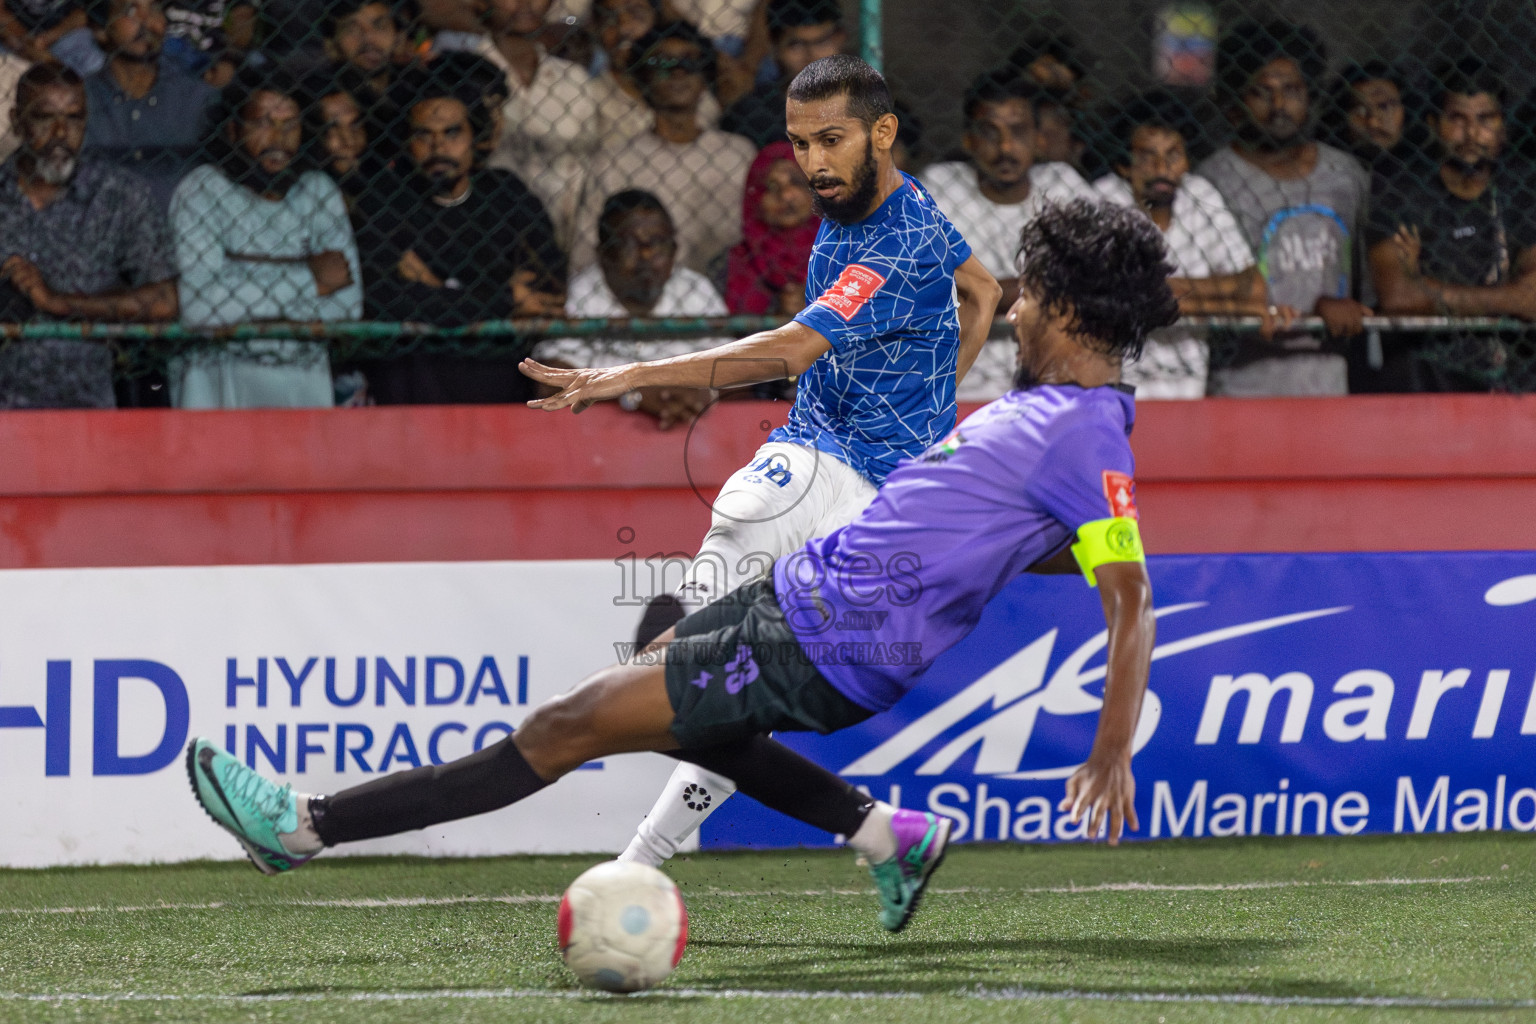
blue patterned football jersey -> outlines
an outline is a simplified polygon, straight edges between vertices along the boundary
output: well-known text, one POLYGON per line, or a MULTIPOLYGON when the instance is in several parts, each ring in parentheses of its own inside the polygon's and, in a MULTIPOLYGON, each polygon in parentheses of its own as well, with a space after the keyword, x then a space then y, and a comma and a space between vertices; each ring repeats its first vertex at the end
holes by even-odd
POLYGON ((953 273, 972 254, 969 245, 915 180, 903 173, 904 184, 865 220, 846 226, 823 220, 809 261, 805 309, 793 319, 820 333, 832 346, 799 379, 796 399, 786 426, 774 431, 769 439, 810 446, 836 457, 877 485, 901 460, 919 455, 953 428, 955 420, 955 375, 959 344, 959 319, 953 273))

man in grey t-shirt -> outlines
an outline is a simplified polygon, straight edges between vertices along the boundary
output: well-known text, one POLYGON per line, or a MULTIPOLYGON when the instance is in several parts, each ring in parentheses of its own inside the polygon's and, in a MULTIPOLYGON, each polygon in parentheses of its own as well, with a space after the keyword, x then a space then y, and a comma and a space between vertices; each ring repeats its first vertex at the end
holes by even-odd
POLYGON ((1238 138, 1202 163, 1197 172, 1212 182, 1222 194, 1251 245, 1268 286, 1270 304, 1315 312, 1327 325, 1327 339, 1305 331, 1281 332, 1268 342, 1255 335, 1242 336, 1224 352, 1213 352, 1210 393, 1232 395, 1314 395, 1347 393, 1347 369, 1342 340, 1361 333, 1361 319, 1371 311, 1358 300, 1360 227, 1365 221, 1370 176, 1352 156, 1308 138, 1310 87, 1324 65, 1321 46, 1311 32, 1282 22, 1238 24, 1222 41, 1218 56, 1219 90, 1238 138))

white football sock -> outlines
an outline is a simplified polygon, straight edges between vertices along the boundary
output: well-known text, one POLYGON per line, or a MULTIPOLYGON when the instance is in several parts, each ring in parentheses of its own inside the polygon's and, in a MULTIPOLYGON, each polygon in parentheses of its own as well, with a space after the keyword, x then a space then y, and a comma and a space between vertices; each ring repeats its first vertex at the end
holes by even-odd
POLYGON ((309 807, 311 797, 306 794, 296 794, 298 813, 298 825, 295 831, 279 834, 279 839, 287 853, 297 856, 310 856, 323 850, 324 845, 313 825, 309 807))
POLYGON ((658 867, 675 855, 682 843, 697 830, 701 823, 737 789, 735 782, 690 763, 680 762, 650 812, 642 822, 628 847, 618 859, 658 867))
POLYGON ((896 838, 891 823, 895 808, 886 803, 877 801, 858 829, 848 840, 848 844, 864 856, 872 865, 895 858, 897 850, 896 838))

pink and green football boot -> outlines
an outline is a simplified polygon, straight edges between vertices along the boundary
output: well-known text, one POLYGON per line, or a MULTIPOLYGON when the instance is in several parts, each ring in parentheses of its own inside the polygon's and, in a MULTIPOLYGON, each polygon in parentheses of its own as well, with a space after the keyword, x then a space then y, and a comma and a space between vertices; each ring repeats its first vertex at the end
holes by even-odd
POLYGON ((941 863, 946 852, 951 825, 950 819, 930 812, 896 809, 890 824, 897 841, 897 854, 890 859, 869 866, 881 907, 879 918, 881 926, 892 933, 901 932, 917 909, 929 878, 941 863))

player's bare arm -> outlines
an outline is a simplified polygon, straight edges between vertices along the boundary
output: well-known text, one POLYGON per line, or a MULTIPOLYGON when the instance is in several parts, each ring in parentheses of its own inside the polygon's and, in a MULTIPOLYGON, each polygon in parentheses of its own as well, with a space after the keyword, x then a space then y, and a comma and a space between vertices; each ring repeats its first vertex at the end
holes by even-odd
POLYGON ((1103 703, 1089 759, 1069 778, 1060 810, 1071 810, 1075 823, 1086 813, 1090 817, 1087 835, 1096 835, 1106 819, 1109 824, 1109 845, 1117 845, 1125 827, 1135 830, 1140 826, 1134 809, 1135 783, 1131 767, 1132 743, 1146 688, 1155 633, 1151 585, 1142 561, 1104 563, 1095 569, 1108 630, 1107 672, 1103 703))
POLYGON ((959 300, 960 339, 956 375, 957 384, 964 379, 986 342, 1002 293, 1001 287, 973 254, 955 272, 956 293, 959 300))
MULTIPOLYGON (((1110 824, 1109 843, 1116 846, 1127 824, 1132 831, 1140 827, 1134 810, 1135 782, 1131 768, 1132 744, 1148 677, 1155 630, 1150 583, 1142 562, 1110 562, 1094 568, 1109 631, 1108 666, 1104 701, 1090 758, 1069 779, 1059 810, 1072 810, 1074 824, 1085 814, 1091 815, 1087 834, 1095 837, 1107 816, 1110 824)), ((1064 575, 1082 571, 1070 546, 1030 567, 1031 574, 1064 575)))
POLYGON ((820 333, 795 321, 718 347, 664 359, 605 368, 559 369, 526 358, 520 365, 521 371, 532 379, 559 389, 554 395, 527 403, 532 409, 555 410, 571 407, 576 413, 599 401, 612 399, 635 389, 660 386, 695 388, 726 388, 744 386, 801 374, 831 346, 820 333))

